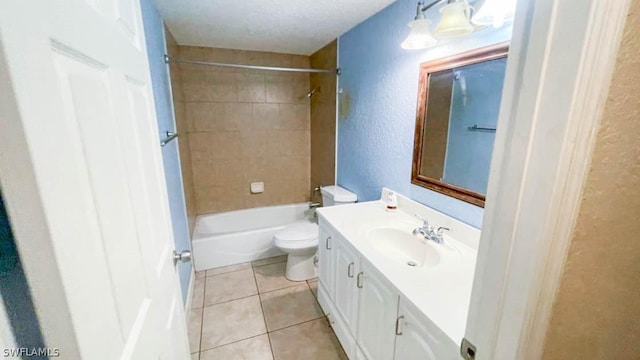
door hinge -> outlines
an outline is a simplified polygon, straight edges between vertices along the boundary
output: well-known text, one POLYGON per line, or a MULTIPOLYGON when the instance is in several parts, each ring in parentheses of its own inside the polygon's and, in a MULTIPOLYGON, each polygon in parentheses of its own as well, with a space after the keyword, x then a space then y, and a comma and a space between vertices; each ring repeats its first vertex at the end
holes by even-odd
POLYGON ((463 338, 460 347, 460 353, 462 357, 466 360, 473 360, 475 359, 476 349, 475 345, 473 345, 470 341, 465 338, 463 338))

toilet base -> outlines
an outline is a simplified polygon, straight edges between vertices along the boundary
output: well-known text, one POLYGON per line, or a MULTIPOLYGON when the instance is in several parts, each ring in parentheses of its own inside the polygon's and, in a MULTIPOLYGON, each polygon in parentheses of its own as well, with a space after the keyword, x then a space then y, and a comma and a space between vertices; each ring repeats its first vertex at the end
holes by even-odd
POLYGON ((315 253, 308 254, 304 255, 295 255, 290 253, 287 258, 286 271, 285 275, 288 280, 295 281, 303 281, 312 279, 317 277, 317 268, 314 263, 315 253))

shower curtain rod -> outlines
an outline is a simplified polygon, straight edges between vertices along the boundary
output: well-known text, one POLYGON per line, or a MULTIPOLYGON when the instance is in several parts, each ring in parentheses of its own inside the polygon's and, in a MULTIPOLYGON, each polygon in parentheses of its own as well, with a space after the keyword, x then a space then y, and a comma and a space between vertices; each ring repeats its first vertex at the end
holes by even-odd
POLYGON ((237 68, 260 70, 277 71, 295 72, 318 73, 330 73, 340 75, 340 69, 320 69, 298 68, 272 67, 266 66, 246 65, 223 63, 209 62, 180 59, 169 57, 168 55, 164 55, 165 63, 173 62, 176 63, 182 63, 199 65, 214 66, 237 68))

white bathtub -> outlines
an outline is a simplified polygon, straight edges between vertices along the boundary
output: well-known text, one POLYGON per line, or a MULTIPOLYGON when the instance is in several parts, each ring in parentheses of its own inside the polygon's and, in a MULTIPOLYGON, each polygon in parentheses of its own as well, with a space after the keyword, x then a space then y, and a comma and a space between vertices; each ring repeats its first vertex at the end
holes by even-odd
POLYGON ((230 265, 286 254, 274 246, 273 236, 275 232, 293 223, 307 221, 311 221, 305 213, 309 208, 309 203, 300 203, 233 211, 221 213, 202 215, 197 216, 192 243, 195 270, 199 271, 230 265))

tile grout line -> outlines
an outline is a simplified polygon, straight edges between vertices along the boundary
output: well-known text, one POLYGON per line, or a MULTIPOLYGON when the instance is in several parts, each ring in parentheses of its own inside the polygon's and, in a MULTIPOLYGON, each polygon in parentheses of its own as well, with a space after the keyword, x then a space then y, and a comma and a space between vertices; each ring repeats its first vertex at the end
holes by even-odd
POLYGON ((261 295, 297 286, 303 285, 302 282, 306 283, 308 291, 310 291, 319 307, 318 299, 314 295, 308 280, 297 282, 292 282, 292 284, 284 287, 263 292, 259 292, 256 274, 256 268, 285 262, 286 260, 256 266, 252 263, 249 263, 253 275, 257 293, 250 295, 213 304, 207 305, 204 304, 206 291, 206 283, 208 278, 240 271, 249 270, 247 269, 240 269, 218 274, 207 276, 206 271, 205 271, 203 291, 203 298, 201 322, 198 357, 199 358, 204 351, 209 351, 224 346, 264 335, 267 335, 269 343, 271 354, 274 360, 275 360, 275 354, 271 338, 269 334, 292 327, 325 318, 324 312, 321 309, 321 316, 316 318, 293 324, 271 331, 268 328, 266 320, 266 315, 262 301, 261 295), (207 349, 203 349, 202 345, 204 322, 204 312, 205 308, 255 296, 257 295, 259 299, 265 327, 265 333, 252 336, 244 339, 240 339, 232 342, 207 349))
POLYGON ((209 348, 202 351, 200 353, 213 350, 233 344, 234 344, 247 340, 253 339, 268 334, 266 331, 265 333, 263 333, 251 336, 247 338, 237 340, 227 343, 215 346, 216 347, 209 348))
MULTIPOLYGON (((211 277, 219 276, 220 275, 224 275, 236 272, 252 269, 251 267, 247 268, 228 271, 226 272, 209 275, 205 275, 207 274, 205 273, 204 279, 211 277)), ((212 268, 211 270, 213 270, 212 268)))
POLYGON ((203 303, 203 309, 207 307, 211 307, 214 306, 228 303, 233 301, 240 300, 255 296, 259 295, 259 293, 255 293, 255 294, 248 295, 237 298, 232 299, 219 302, 207 305, 204 305, 203 303))
POLYGON ((258 285, 255 272, 255 268, 252 263, 252 270, 256 287, 256 291, 258 292, 258 296, 263 317, 263 321, 265 326, 265 330, 267 333, 267 338, 269 342, 270 351, 273 359, 275 360, 275 356, 272 343, 271 341, 271 337, 269 335, 269 331, 268 326, 266 320, 266 315, 264 309, 264 308, 258 287, 258 285))
POLYGON ((299 323, 293 324, 280 328, 276 329, 272 331, 268 331, 268 334, 276 332, 283 330, 300 325, 314 321, 325 318, 324 314, 320 316, 319 317, 303 321, 299 323))
MULTIPOLYGON (((299 282, 294 285, 292 285, 263 292, 259 292, 259 290, 257 293, 244 296, 227 300, 211 304, 205 305, 203 302, 203 306, 199 308, 194 308, 191 310, 203 309, 207 307, 210 307, 227 303, 238 300, 240 300, 255 296, 260 296, 258 295, 266 294, 294 287, 305 285, 301 283, 303 282, 299 282)), ((254 275, 254 280, 255 278, 255 273, 254 275)), ((257 285, 257 280, 256 283, 257 285)), ((312 294, 313 296, 313 291, 312 294)))
POLYGON ((265 294, 289 288, 303 285, 302 282, 297 282, 294 284, 279 288, 261 292, 258 289, 258 294, 265 294))

